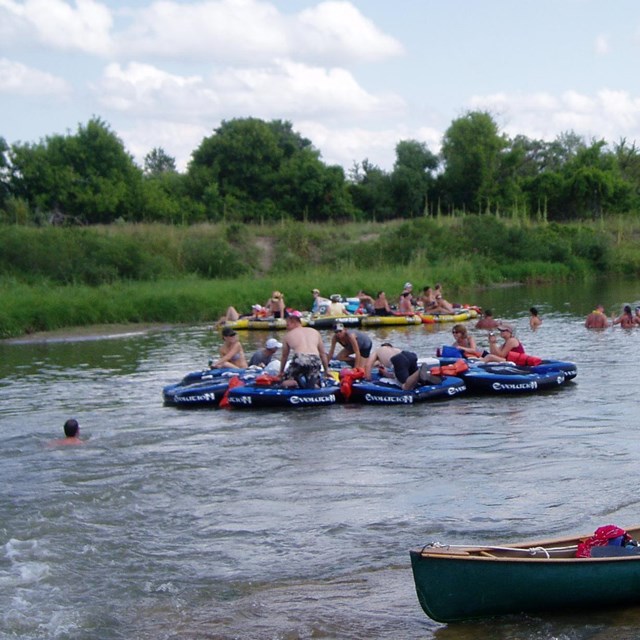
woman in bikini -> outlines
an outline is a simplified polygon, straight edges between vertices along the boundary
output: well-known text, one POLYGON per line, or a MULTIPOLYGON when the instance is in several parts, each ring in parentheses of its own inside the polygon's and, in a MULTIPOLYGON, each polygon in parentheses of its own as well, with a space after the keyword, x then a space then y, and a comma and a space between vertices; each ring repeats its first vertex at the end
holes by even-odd
POLYGON ((285 305, 282 293, 278 291, 273 291, 271 298, 266 302, 265 306, 268 310, 271 316, 277 319, 285 317, 285 305))
POLYGON ((223 343, 220 349, 220 358, 211 364, 211 368, 247 368, 248 364, 241 344, 238 339, 237 334, 231 327, 225 327, 222 331, 223 343))
POLYGON ((457 324, 453 327, 452 332, 455 340, 452 346, 461 351, 464 357, 479 357, 480 353, 477 348, 474 338, 469 334, 465 325, 461 324, 457 324))

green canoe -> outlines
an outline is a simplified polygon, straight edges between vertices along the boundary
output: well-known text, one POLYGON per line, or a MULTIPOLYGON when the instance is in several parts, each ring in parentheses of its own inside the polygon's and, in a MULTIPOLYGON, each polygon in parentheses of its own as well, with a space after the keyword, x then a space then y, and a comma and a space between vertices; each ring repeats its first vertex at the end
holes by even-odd
MULTIPOLYGON (((640 549, 608 546, 595 549, 591 552, 599 557, 575 558, 577 544, 591 536, 584 536, 493 546, 446 546, 434 543, 410 552, 413 573, 418 599, 425 613, 434 620, 447 623, 482 617, 552 610, 591 609, 602 607, 626 605, 640 602, 640 549)), ((640 538, 640 525, 626 531, 634 539, 640 538)))

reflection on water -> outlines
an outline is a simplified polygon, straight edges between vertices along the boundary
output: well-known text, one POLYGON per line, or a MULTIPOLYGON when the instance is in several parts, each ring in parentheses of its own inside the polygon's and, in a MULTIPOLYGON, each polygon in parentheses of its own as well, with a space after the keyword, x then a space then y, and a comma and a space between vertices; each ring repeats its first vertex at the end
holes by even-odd
MULTIPOLYGON (((633 638, 640 623, 640 608, 584 614, 525 616, 446 626, 427 619, 416 602, 407 549, 430 542, 500 542, 593 530, 602 524, 636 524, 639 500, 634 481, 640 449, 635 433, 636 363, 640 354, 640 331, 587 332, 581 322, 598 299, 610 309, 639 298, 630 285, 503 289, 480 293, 474 301, 515 322, 529 353, 577 362, 580 371, 576 382, 542 396, 500 398, 462 397, 441 403, 391 407, 339 406, 298 411, 183 411, 161 406, 160 388, 205 363, 220 341, 206 327, 157 331, 111 340, 0 345, 0 478, 5 488, 0 505, 0 638, 303 638, 562 638, 633 638), (79 448, 47 449, 47 441, 60 436, 65 418, 77 416, 89 444, 79 448), (528 330, 526 309, 533 304, 540 309, 544 325, 535 334, 528 330)), ((377 342, 386 339, 426 356, 451 339, 450 327, 423 326, 371 332, 377 342)), ((261 345, 268 334, 241 334, 247 352, 261 345)))

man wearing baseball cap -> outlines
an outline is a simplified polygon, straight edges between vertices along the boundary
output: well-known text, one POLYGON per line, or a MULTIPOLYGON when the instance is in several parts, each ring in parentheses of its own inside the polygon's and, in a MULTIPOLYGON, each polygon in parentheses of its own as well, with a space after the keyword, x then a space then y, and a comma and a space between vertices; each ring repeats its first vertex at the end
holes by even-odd
POLYGON ((350 362, 354 368, 364 368, 366 360, 370 355, 372 347, 372 342, 370 337, 364 332, 357 330, 347 330, 342 322, 334 324, 334 330, 328 355, 329 362, 332 359, 336 348, 338 344, 342 347, 336 357, 339 361, 350 362))
POLYGON ((274 338, 269 338, 266 342, 264 348, 256 350, 251 357, 249 362, 249 366, 254 366, 265 367, 271 362, 277 350, 282 347, 282 344, 274 338))

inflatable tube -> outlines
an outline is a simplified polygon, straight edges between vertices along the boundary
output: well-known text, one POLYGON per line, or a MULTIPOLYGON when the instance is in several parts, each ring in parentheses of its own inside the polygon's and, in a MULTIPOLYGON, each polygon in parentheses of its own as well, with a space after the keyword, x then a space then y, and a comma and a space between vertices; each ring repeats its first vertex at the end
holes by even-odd
POLYGON ((380 316, 371 315, 369 316, 363 316, 361 320, 361 326, 366 327, 388 326, 417 325, 422 324, 422 318, 418 315, 409 316, 399 315, 380 316))
POLYGON ((463 310, 456 310, 451 314, 442 313, 426 314, 420 314, 420 317, 423 323, 429 324, 436 323, 452 323, 463 322, 472 319, 472 313, 468 308, 463 310))
POLYGON ((205 406, 214 407, 218 405, 229 385, 229 377, 218 376, 209 380, 186 385, 180 383, 166 386, 163 390, 163 398, 164 404, 168 406, 187 407, 203 407, 205 406))
POLYGON ((511 394, 534 393, 555 388, 564 384, 567 378, 563 371, 559 369, 549 369, 545 371, 533 371, 531 367, 519 367, 508 362, 474 364, 465 372, 460 374, 466 385, 469 392, 487 394, 511 394))
MULTIPOLYGON (((221 324, 220 328, 225 327, 229 327, 235 330, 282 330, 286 329, 286 321, 283 319, 273 319, 275 318, 261 320, 245 318, 234 321, 227 321, 221 324)), ((302 319, 302 324, 306 324, 306 320, 302 319)))
MULTIPOLYGON (((184 386, 201 382, 206 382, 229 374, 236 375, 241 375, 245 373, 247 369, 229 368, 209 368, 203 370, 191 372, 185 375, 178 384, 184 386)), ((178 386, 176 385, 168 385, 171 386, 178 386)))
POLYGON ((333 405, 341 400, 340 387, 334 379, 327 386, 317 389, 310 389, 286 388, 276 385, 269 386, 257 384, 253 382, 242 385, 229 390, 228 399, 230 407, 239 408, 290 407, 315 407, 333 405))
POLYGON ((314 316, 307 321, 307 326, 317 329, 333 329, 334 325, 339 322, 348 328, 360 327, 362 316, 352 315, 344 315, 342 316, 314 316))
MULTIPOLYGON (((549 359, 542 359, 541 363, 537 365, 526 367, 520 366, 516 367, 533 373, 545 374, 551 371, 560 371, 564 374, 567 381, 572 380, 578 375, 577 366, 574 362, 549 359)), ((439 357, 440 364, 453 364, 457 359, 453 357, 439 357)), ((470 367, 482 364, 481 361, 471 359, 467 361, 470 367)), ((506 362, 507 365, 514 364, 506 362)), ((497 365, 502 363, 493 363, 497 365)))
POLYGON ((366 381, 362 380, 355 381, 351 387, 350 402, 358 402, 367 404, 384 405, 410 404, 427 401, 452 398, 465 392, 466 387, 464 382, 461 378, 448 376, 441 379, 440 383, 423 385, 411 390, 403 390, 399 385, 379 380, 366 381))

